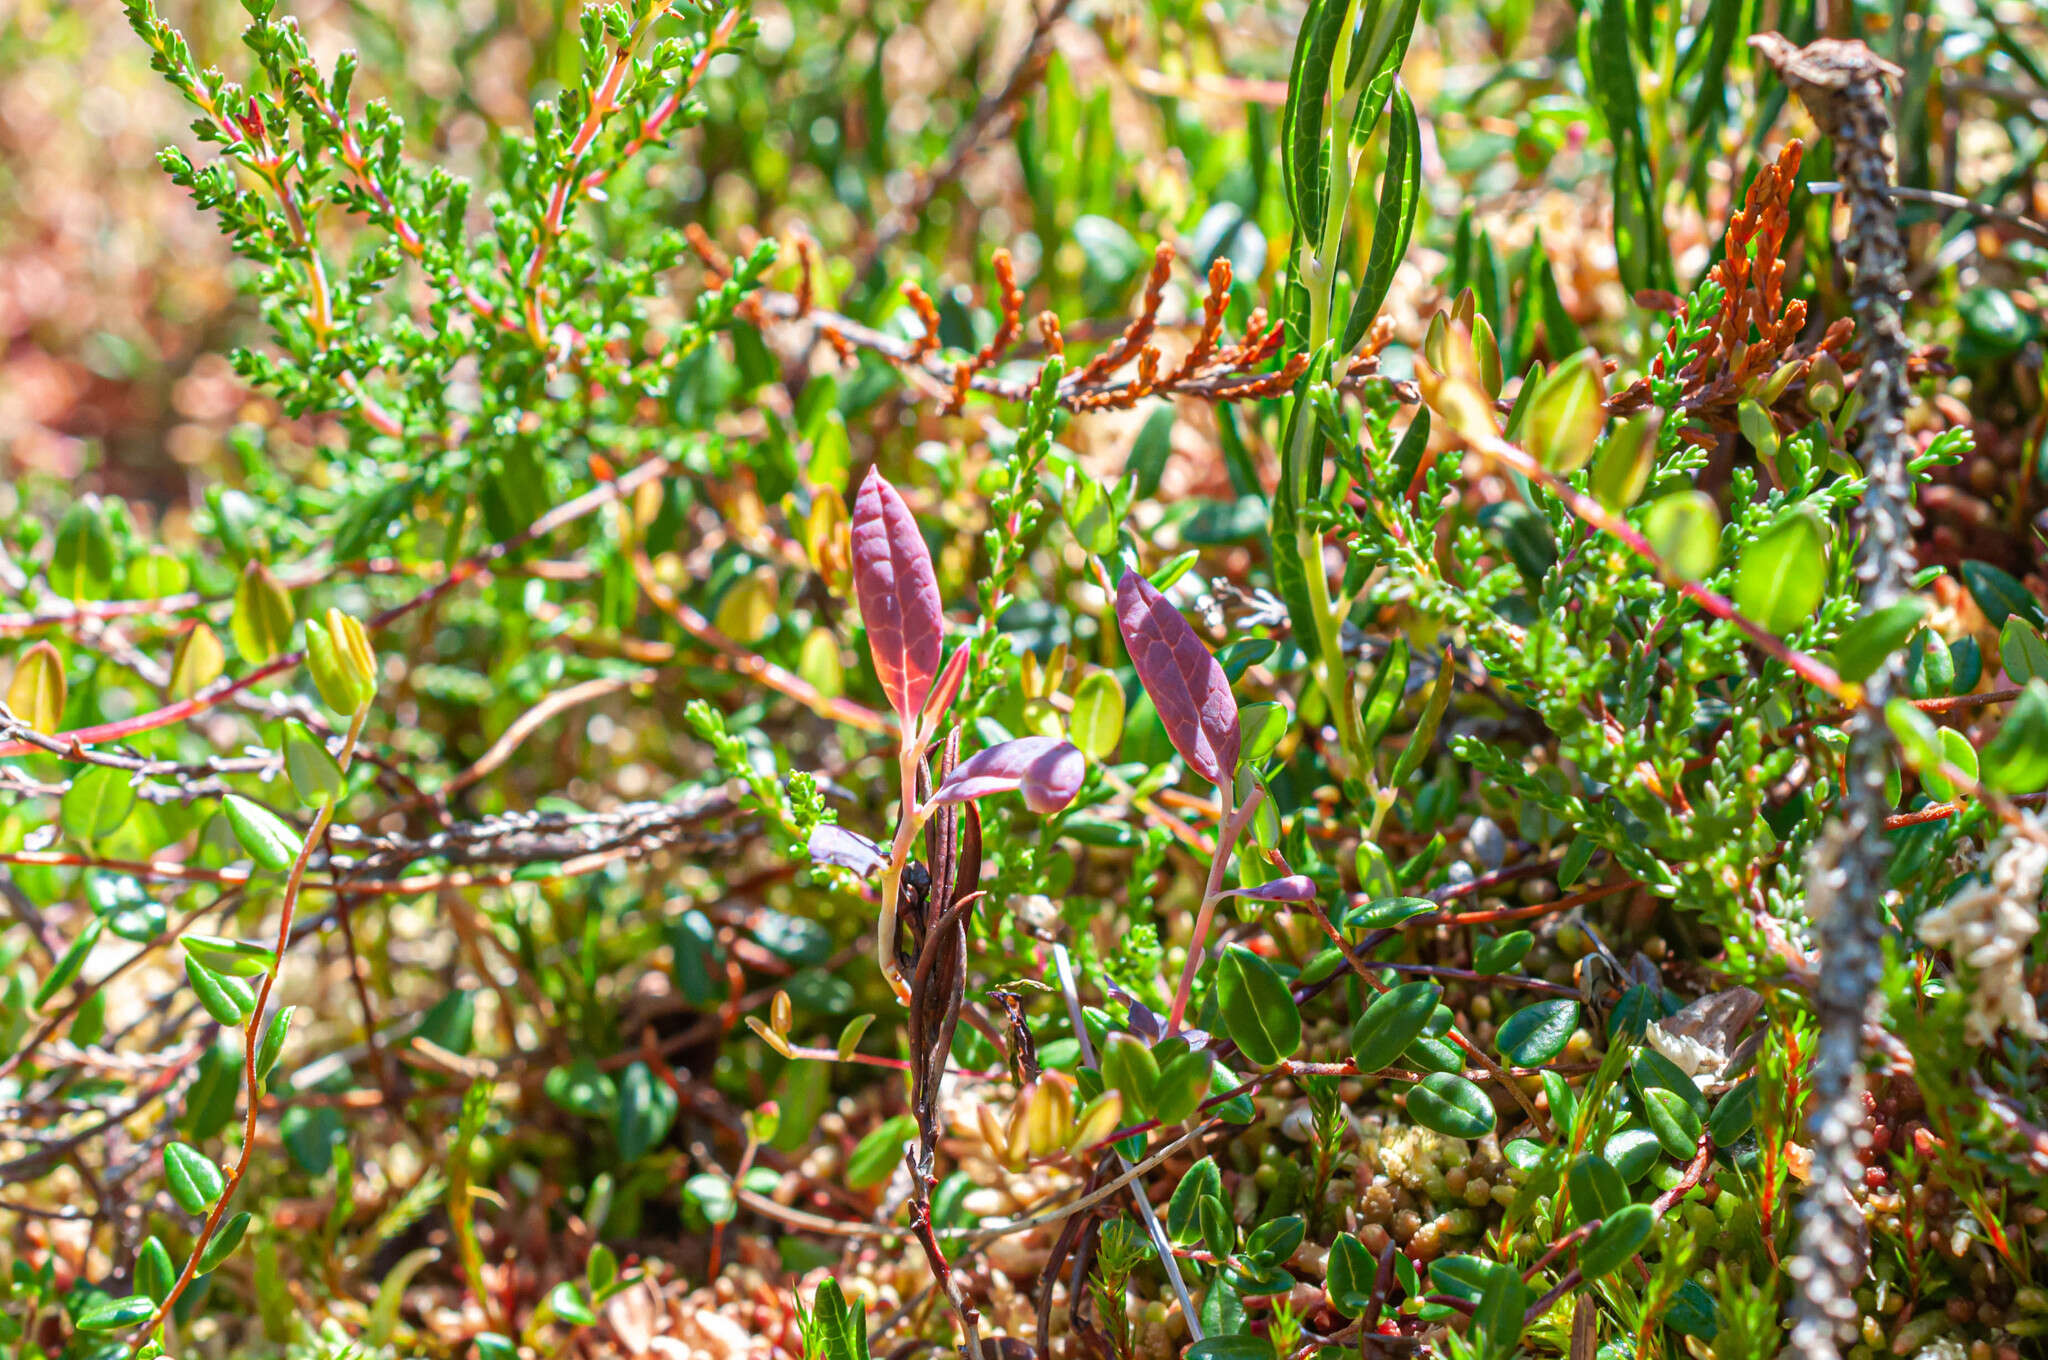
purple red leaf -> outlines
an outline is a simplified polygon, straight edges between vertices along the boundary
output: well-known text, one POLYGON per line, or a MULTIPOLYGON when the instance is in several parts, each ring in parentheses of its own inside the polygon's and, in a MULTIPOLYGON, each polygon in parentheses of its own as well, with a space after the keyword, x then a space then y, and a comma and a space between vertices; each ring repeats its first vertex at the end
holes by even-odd
POLYGON ((1172 746, 1194 771, 1221 788, 1234 774, 1241 746, 1236 704, 1224 671, 1180 613, 1144 579, 1127 570, 1118 586, 1117 608, 1119 625, 1138 677, 1156 707, 1172 746))
POLYGON ((1314 880, 1306 875, 1295 874, 1282 877, 1257 887, 1232 889, 1217 894, 1219 898, 1242 897, 1260 901, 1283 902, 1308 902, 1317 899, 1318 893, 1314 880))
POLYGON ((971 656, 972 642, 963 642, 947 660, 945 666, 924 705, 926 730, 936 731, 941 720, 960 690, 971 656))
POLYGON ((1062 742, 1037 758, 1026 768, 1019 786, 1027 807, 1041 815, 1050 815, 1064 808, 1078 792, 1086 771, 1086 758, 1080 750, 1069 743, 1062 742))
POLYGON ((1085 770, 1085 758, 1071 745, 1056 738, 1038 736, 1015 739, 983 750, 959 765, 930 799, 932 807, 965 802, 1008 791, 1023 789, 1027 805, 1042 814, 1058 810, 1071 800, 1085 770))
POLYGON ((814 828, 806 847, 814 863, 846 868, 864 876, 870 875, 887 863, 887 857, 874 842, 865 837, 834 824, 822 823, 814 828))
POLYGON ((894 487, 871 468, 859 491, 851 520, 852 574, 878 677, 907 734, 920 714, 941 661, 944 618, 931 557, 910 510, 894 487))

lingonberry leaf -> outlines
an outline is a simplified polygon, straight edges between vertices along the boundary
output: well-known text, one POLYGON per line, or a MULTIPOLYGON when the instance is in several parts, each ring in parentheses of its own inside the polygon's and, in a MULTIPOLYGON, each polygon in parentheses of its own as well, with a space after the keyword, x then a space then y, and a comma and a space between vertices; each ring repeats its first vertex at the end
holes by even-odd
POLYGON ((1173 747, 1194 771, 1220 787, 1233 776, 1241 744, 1237 708, 1225 673, 1183 617, 1159 592, 1134 572, 1126 571, 1118 586, 1117 612, 1120 630, 1142 685, 1153 701, 1173 747))
POLYGON ((920 714, 942 660, 943 613, 931 558, 912 514, 896 489, 871 468, 858 493, 851 523, 851 553, 854 582, 877 674, 892 706, 908 732, 920 714))
POLYGON ((1044 815, 1061 809, 1072 799, 1085 772, 1085 759, 1076 747, 1057 738, 1037 736, 1016 739, 985 749, 959 765, 930 799, 933 806, 957 804, 1008 791, 1021 790, 1030 809, 1044 815))

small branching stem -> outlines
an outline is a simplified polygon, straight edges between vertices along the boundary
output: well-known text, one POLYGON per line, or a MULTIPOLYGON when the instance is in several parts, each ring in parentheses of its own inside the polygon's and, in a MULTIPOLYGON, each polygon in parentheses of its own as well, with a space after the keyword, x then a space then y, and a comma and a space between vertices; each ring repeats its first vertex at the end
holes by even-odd
MULTIPOLYGON (((223 1189, 197 1234, 182 1272, 138 1334, 131 1353, 138 1350, 164 1321, 197 1274, 200 1261, 219 1228, 252 1161, 257 1142, 257 1125, 263 1087, 257 1062, 264 1035, 268 1004, 289 947, 296 904, 303 888, 307 867, 331 824, 338 799, 321 803, 289 871, 282 899, 276 945, 256 992, 254 1004, 243 1030, 243 1063, 246 1107, 242 1142, 234 1165, 228 1171, 223 1189)), ((368 711, 363 707, 354 714, 336 761, 344 774, 351 763, 368 711)))

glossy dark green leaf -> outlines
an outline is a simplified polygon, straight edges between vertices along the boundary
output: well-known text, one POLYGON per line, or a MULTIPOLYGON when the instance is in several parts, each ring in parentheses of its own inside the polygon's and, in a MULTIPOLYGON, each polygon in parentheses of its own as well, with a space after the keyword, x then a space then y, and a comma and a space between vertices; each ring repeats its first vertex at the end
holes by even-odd
POLYGON ((1579 1015, 1578 1003, 1565 997, 1533 1003, 1517 1012, 1500 1025, 1495 1042, 1496 1049, 1518 1067, 1536 1066, 1554 1059, 1563 1052, 1577 1027, 1579 1015))
POLYGON ((1332 1307, 1345 1317, 1357 1317, 1370 1306, 1378 1269, 1377 1262, 1357 1237, 1348 1232, 1338 1234, 1331 1247, 1326 1268, 1326 1294, 1332 1307))
POLYGON ((864 1190, 883 1184, 903 1161, 904 1145, 916 1135, 916 1122, 910 1115, 899 1115, 878 1126, 859 1141, 847 1162, 846 1179, 851 1189, 864 1190))
POLYGON ((268 1024, 260 1044, 256 1066, 256 1074, 259 1082, 265 1080, 279 1059, 297 1006, 285 1006, 274 1015, 268 1024))
POLYGON ((1998 567, 1978 560, 1965 560, 1958 568, 1962 581, 1993 628, 2002 628, 2007 618, 2015 614, 2038 627, 2048 626, 2040 604, 2017 579, 1998 567))
POLYGON ((1514 1354, 1522 1335, 1525 1312, 1534 1297, 1511 1262, 1493 1261, 1473 1312, 1472 1334, 1489 1356, 1508 1356, 1514 1354))
POLYGON ((1193 1343, 1184 1354, 1184 1360, 1273 1360, 1274 1352, 1271 1341, 1265 1337, 1246 1334, 1206 1335, 1203 1340, 1193 1343))
POLYGON ((1415 1123, 1449 1137, 1468 1139, 1478 1138, 1493 1130, 1496 1120, 1494 1108, 1482 1089, 1466 1078, 1453 1073, 1437 1072, 1426 1077, 1407 1093, 1407 1112, 1415 1123))
POLYGON ((1602 1146, 1601 1153, 1626 1183, 1635 1184, 1659 1164, 1663 1154, 1660 1141, 1654 1133, 1640 1124, 1633 1124, 1616 1131, 1602 1146))
POLYGON ((1651 1087, 1642 1092, 1643 1118, 1665 1152, 1674 1158, 1689 1159, 1696 1149, 1701 1129, 1700 1118, 1681 1094, 1663 1087, 1651 1087))
POLYGON ((1217 967, 1218 1002, 1224 1028, 1248 1061, 1260 1067, 1271 1067, 1296 1053, 1303 1038, 1301 1015, 1285 982, 1264 959, 1241 946, 1227 947, 1217 967))
POLYGON ((1440 1000, 1441 988, 1425 980, 1398 985, 1374 998, 1354 1026, 1351 1037, 1351 1050, 1358 1069, 1366 1073, 1377 1072, 1394 1063, 1425 1030, 1440 1000))
POLYGON ((40 983, 31 1003, 32 1008, 39 1010, 63 990, 79 973, 105 927, 103 918, 90 918, 40 983))
POLYGON ((180 936, 179 943, 187 954, 197 958, 213 971, 247 978, 260 976, 267 971, 274 959, 274 951, 270 946, 223 937, 189 933, 180 936))
POLYGON ((1733 1145, 1749 1131, 1754 1122, 1756 1077, 1749 1077, 1738 1083, 1723 1094, 1715 1104, 1707 1124, 1707 1130, 1715 1145, 1723 1148, 1733 1145))
POLYGON ((2044 641, 2041 631, 2014 614, 2008 617, 2000 632, 2000 657, 2010 683, 2023 686, 2028 680, 2038 677, 2048 678, 2048 641, 2044 641))
POLYGON ((1152 1118, 1161 1071, 1149 1046, 1131 1034, 1119 1033, 1108 1036, 1101 1055, 1101 1071, 1106 1087, 1121 1092, 1126 1102, 1126 1109, 1140 1118, 1152 1118))
POLYGON ((1517 930, 1499 937, 1485 937, 1475 942, 1473 953, 1473 969, 1477 972, 1490 975, 1504 973, 1518 966, 1533 947, 1534 934, 1526 930, 1517 930))
POLYGON ((207 1213, 219 1199, 225 1188, 225 1180, 219 1167, 198 1150, 187 1144, 173 1141, 165 1145, 163 1159, 168 1187, 175 1201, 188 1213, 196 1215, 207 1213))
POLYGON ((152 1300, 142 1294, 115 1299, 104 1299, 89 1306, 75 1318, 75 1324, 80 1330, 90 1332, 113 1331, 145 1321, 154 1315, 157 1307, 152 1300))
POLYGON ((137 1257, 135 1268, 135 1283, 138 1290, 159 1305, 168 1294, 175 1281, 178 1270, 162 1240, 152 1235, 144 1244, 137 1257))
POLYGON ((1378 898, 1350 908, 1344 913, 1344 923, 1347 927, 1364 930, 1374 930, 1392 927, 1439 910, 1438 905, 1428 899, 1402 896, 1378 898))
MULTIPOLYGON (((666 1138, 675 1118, 679 1103, 675 1092, 655 1074, 646 1062, 633 1062, 621 1073, 618 1080, 616 1104, 613 1113, 613 1129, 621 1161, 630 1164, 648 1153, 666 1138)), ((849 1184, 854 1183, 858 1150, 847 1166, 849 1184)))
POLYGON ((1160 1068, 1152 1105, 1152 1116, 1167 1125, 1178 1124, 1192 1117, 1211 1090, 1215 1065, 1214 1056, 1206 1051, 1191 1051, 1177 1055, 1160 1068))
POLYGON ((1578 1247, 1578 1264, 1583 1278, 1590 1283, 1623 1266, 1647 1242, 1655 1223, 1655 1214, 1650 1205, 1630 1204, 1603 1218, 1600 1224, 1578 1247))
POLYGON ((198 1269, 201 1274, 211 1273, 229 1258, 241 1243, 253 1216, 246 1210, 233 1215, 223 1222, 200 1256, 198 1269))
POLYGON ((1631 1202, 1624 1178, 1608 1159, 1598 1154, 1586 1153, 1575 1159, 1566 1174, 1574 1222, 1581 1226, 1597 1219, 1609 1218, 1631 1202))
POLYGON ((2029 681, 1980 757, 1983 782, 1993 790, 2010 795, 2031 793, 2048 786, 2048 681, 2037 677, 2029 681))
POLYGON ((1679 1094, 1697 1118, 1704 1119, 1708 1111, 1708 1101, 1693 1078, 1675 1063, 1654 1049, 1647 1048, 1635 1055, 1630 1068, 1630 1081, 1639 1094, 1659 1087, 1679 1094))
POLYGON ((187 976, 202 1006, 215 1021, 226 1026, 239 1026, 246 1023, 255 1003, 254 993, 247 983, 238 978, 214 972, 189 954, 184 958, 187 976))
POLYGON ((1177 1244, 1188 1245, 1200 1239, 1199 1201, 1205 1196, 1220 1196, 1222 1191, 1221 1170, 1213 1157, 1206 1156, 1191 1167, 1176 1185, 1168 1203, 1165 1219, 1169 1237, 1177 1244))

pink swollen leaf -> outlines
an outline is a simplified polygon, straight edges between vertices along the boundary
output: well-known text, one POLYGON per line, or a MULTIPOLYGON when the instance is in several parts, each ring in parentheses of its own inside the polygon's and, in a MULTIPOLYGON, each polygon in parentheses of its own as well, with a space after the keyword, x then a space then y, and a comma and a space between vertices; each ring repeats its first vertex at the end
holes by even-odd
POLYGON ((1040 813, 1055 811, 1069 801, 1078 788, 1086 762, 1077 749, 1055 738, 1038 736, 1015 739, 983 750, 959 765, 930 799, 933 806, 961 803, 1008 791, 1023 789, 1027 804, 1040 813))
POLYGON ((1117 602, 1118 623, 1140 681, 1152 699, 1173 746, 1192 769, 1219 788, 1234 776, 1241 744, 1237 710, 1225 672, 1179 612, 1144 579, 1127 570, 1119 584, 1117 602))
POLYGON ((1296 874, 1286 876, 1256 887, 1227 890, 1218 894, 1218 898, 1241 897, 1262 901, 1283 902, 1306 902, 1315 900, 1318 894, 1314 880, 1308 876, 1296 874))
POLYGON ((941 660, 944 619, 931 558, 914 518, 900 494, 872 468, 859 490, 851 522, 852 573, 877 675, 907 733, 912 729, 929 693, 941 660))

